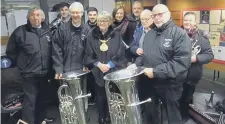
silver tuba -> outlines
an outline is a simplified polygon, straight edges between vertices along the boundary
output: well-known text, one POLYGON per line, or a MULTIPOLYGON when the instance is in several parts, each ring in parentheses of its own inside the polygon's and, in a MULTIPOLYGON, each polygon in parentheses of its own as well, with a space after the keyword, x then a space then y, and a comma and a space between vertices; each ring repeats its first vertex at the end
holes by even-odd
POLYGON ((82 89, 87 87, 82 87, 83 85, 81 84, 85 82, 82 81, 83 76, 88 73, 81 70, 76 70, 78 71, 70 72, 63 74, 63 84, 59 87, 58 91, 58 95, 60 103, 59 108, 61 120, 62 124, 87 124, 86 120, 85 109, 85 99, 83 99, 92 95, 90 94, 84 94, 82 89))
POLYGON ((144 68, 140 67, 139 67, 135 69, 125 69, 113 72, 108 74, 104 76, 104 80, 106 80, 106 82, 105 86, 108 104, 109 108, 110 116, 112 124, 142 124, 142 121, 140 111, 140 107, 139 105, 144 103, 147 102, 151 102, 151 98, 141 102, 139 100, 138 93, 135 84, 136 77, 143 73, 144 68), (112 90, 112 84, 116 86, 117 87, 119 91, 115 92, 112 90))

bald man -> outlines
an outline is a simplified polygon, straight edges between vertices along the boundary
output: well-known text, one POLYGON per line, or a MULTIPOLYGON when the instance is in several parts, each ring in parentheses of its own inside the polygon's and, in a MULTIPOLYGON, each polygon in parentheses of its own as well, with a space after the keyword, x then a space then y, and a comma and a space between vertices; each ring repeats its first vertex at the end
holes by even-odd
POLYGON ((87 35, 88 31, 88 30, 82 23, 82 17, 84 10, 83 6, 80 2, 75 2, 70 5, 69 10, 71 16, 71 20, 66 23, 62 24, 55 33, 53 39, 53 49, 52 53, 53 63, 53 67, 56 73, 55 75, 55 79, 61 79, 62 77, 62 73, 70 72, 73 71, 83 69, 83 64, 85 39, 87 35))
POLYGON ((178 101, 181 96, 182 92, 182 85, 187 75, 187 71, 190 65, 191 61, 191 44, 187 35, 186 32, 179 27, 174 24, 171 18, 171 14, 167 7, 163 4, 159 4, 153 7, 152 16, 154 24, 151 26, 151 30, 145 35, 143 43, 143 54, 137 58, 135 62, 136 66, 142 66, 146 67, 144 73, 146 76, 145 87, 145 92, 148 93, 147 96, 152 98, 153 102, 149 104, 146 104, 147 118, 150 123, 155 124, 159 124, 159 117, 157 113, 158 100, 160 99, 163 103, 165 107, 167 113, 168 119, 169 124, 181 124, 182 121, 179 109, 179 103, 178 101))
POLYGON ((140 15, 140 18, 142 26, 140 28, 136 29, 134 36, 134 38, 130 48, 131 52, 135 55, 138 56, 143 54, 143 42, 145 34, 151 29, 150 26, 153 22, 152 18, 151 15, 152 17, 152 12, 150 10, 146 9, 142 11, 140 15))

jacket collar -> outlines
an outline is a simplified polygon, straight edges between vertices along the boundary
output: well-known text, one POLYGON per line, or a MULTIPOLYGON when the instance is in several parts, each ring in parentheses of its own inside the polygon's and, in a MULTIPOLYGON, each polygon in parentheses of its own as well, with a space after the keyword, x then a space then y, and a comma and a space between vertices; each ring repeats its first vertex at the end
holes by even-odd
POLYGON ((164 24, 160 27, 158 28, 154 23, 150 26, 151 28, 152 29, 159 33, 160 33, 169 28, 170 27, 174 26, 175 25, 172 20, 171 18, 169 21, 164 24))
POLYGON ((104 40, 108 39, 109 38, 114 36, 114 30, 112 26, 109 26, 109 27, 106 33, 104 34, 103 35, 98 26, 94 28, 92 32, 92 36, 97 39, 104 40))

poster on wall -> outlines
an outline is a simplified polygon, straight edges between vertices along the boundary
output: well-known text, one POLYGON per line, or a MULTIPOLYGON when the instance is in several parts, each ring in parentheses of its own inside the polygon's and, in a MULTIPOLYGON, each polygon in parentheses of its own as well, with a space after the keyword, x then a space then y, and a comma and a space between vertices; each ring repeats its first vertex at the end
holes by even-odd
POLYGON ((209 32, 210 31, 210 27, 209 24, 197 24, 198 28, 209 32))
POLYGON ((222 25, 210 25, 210 31, 219 32, 223 32, 224 28, 224 26, 222 25))
POLYGON ((210 10, 210 24, 220 24, 221 22, 221 10, 210 10))
POLYGON ((220 32, 210 32, 210 36, 209 40, 211 45, 214 46, 219 46, 220 42, 220 32))
POLYGON ((200 11, 200 23, 203 24, 209 24, 209 19, 210 15, 208 14, 210 14, 209 10, 204 10, 200 11))

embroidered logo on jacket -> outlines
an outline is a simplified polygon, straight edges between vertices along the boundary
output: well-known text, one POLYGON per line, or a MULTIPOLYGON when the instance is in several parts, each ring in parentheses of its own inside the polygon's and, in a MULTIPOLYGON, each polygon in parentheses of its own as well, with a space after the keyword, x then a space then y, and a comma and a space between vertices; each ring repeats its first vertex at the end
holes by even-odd
POLYGON ((51 40, 50 36, 46 36, 48 42, 52 41, 51 40))
POLYGON ((166 48, 171 46, 171 43, 172 39, 165 39, 165 40, 163 44, 164 48, 165 46, 166 48))

